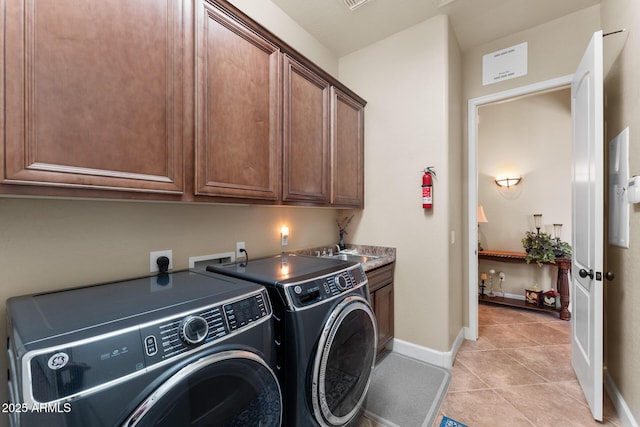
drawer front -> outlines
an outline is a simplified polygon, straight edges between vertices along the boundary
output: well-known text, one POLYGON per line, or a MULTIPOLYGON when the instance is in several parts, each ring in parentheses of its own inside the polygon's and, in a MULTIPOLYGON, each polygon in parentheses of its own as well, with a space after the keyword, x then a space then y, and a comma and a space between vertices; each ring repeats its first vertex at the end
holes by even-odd
POLYGON ((367 272, 366 273, 370 292, 373 292, 380 288, 393 282, 394 271, 395 263, 392 263, 367 272))

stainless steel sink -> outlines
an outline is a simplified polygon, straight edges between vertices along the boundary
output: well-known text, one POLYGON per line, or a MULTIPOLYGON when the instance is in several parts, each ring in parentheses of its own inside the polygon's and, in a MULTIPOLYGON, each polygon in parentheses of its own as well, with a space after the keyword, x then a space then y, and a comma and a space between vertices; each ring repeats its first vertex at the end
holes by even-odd
POLYGON ((368 261, 379 258, 378 256, 365 255, 355 254, 339 254, 331 256, 331 258, 362 263, 366 263, 368 261))

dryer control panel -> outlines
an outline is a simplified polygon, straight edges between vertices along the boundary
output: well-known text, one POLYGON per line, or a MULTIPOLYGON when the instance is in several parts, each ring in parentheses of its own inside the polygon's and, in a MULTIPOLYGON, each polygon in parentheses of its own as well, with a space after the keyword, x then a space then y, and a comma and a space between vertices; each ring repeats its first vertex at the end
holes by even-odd
POLYGON ((289 301, 294 309, 300 309, 309 307, 335 297, 341 294, 363 286, 367 284, 367 279, 362 266, 359 264, 355 266, 337 273, 328 275, 311 280, 287 285, 286 290, 289 301))

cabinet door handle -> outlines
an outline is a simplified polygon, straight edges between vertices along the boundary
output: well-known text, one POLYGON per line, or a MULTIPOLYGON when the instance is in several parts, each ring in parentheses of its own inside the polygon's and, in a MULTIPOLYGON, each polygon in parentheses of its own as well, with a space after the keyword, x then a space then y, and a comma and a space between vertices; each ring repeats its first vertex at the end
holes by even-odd
POLYGON ((590 279, 593 279, 594 277, 594 272, 591 268, 588 273, 585 269, 580 269, 579 272, 579 276, 582 278, 590 277, 590 279))

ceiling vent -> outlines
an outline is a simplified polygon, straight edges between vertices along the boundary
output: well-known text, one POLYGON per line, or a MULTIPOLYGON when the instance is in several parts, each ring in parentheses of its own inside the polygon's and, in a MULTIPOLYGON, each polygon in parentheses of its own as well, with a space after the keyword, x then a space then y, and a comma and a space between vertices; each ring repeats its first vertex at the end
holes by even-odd
POLYGON ((347 7, 352 11, 367 3, 368 3, 373 0, 343 0, 347 7))

